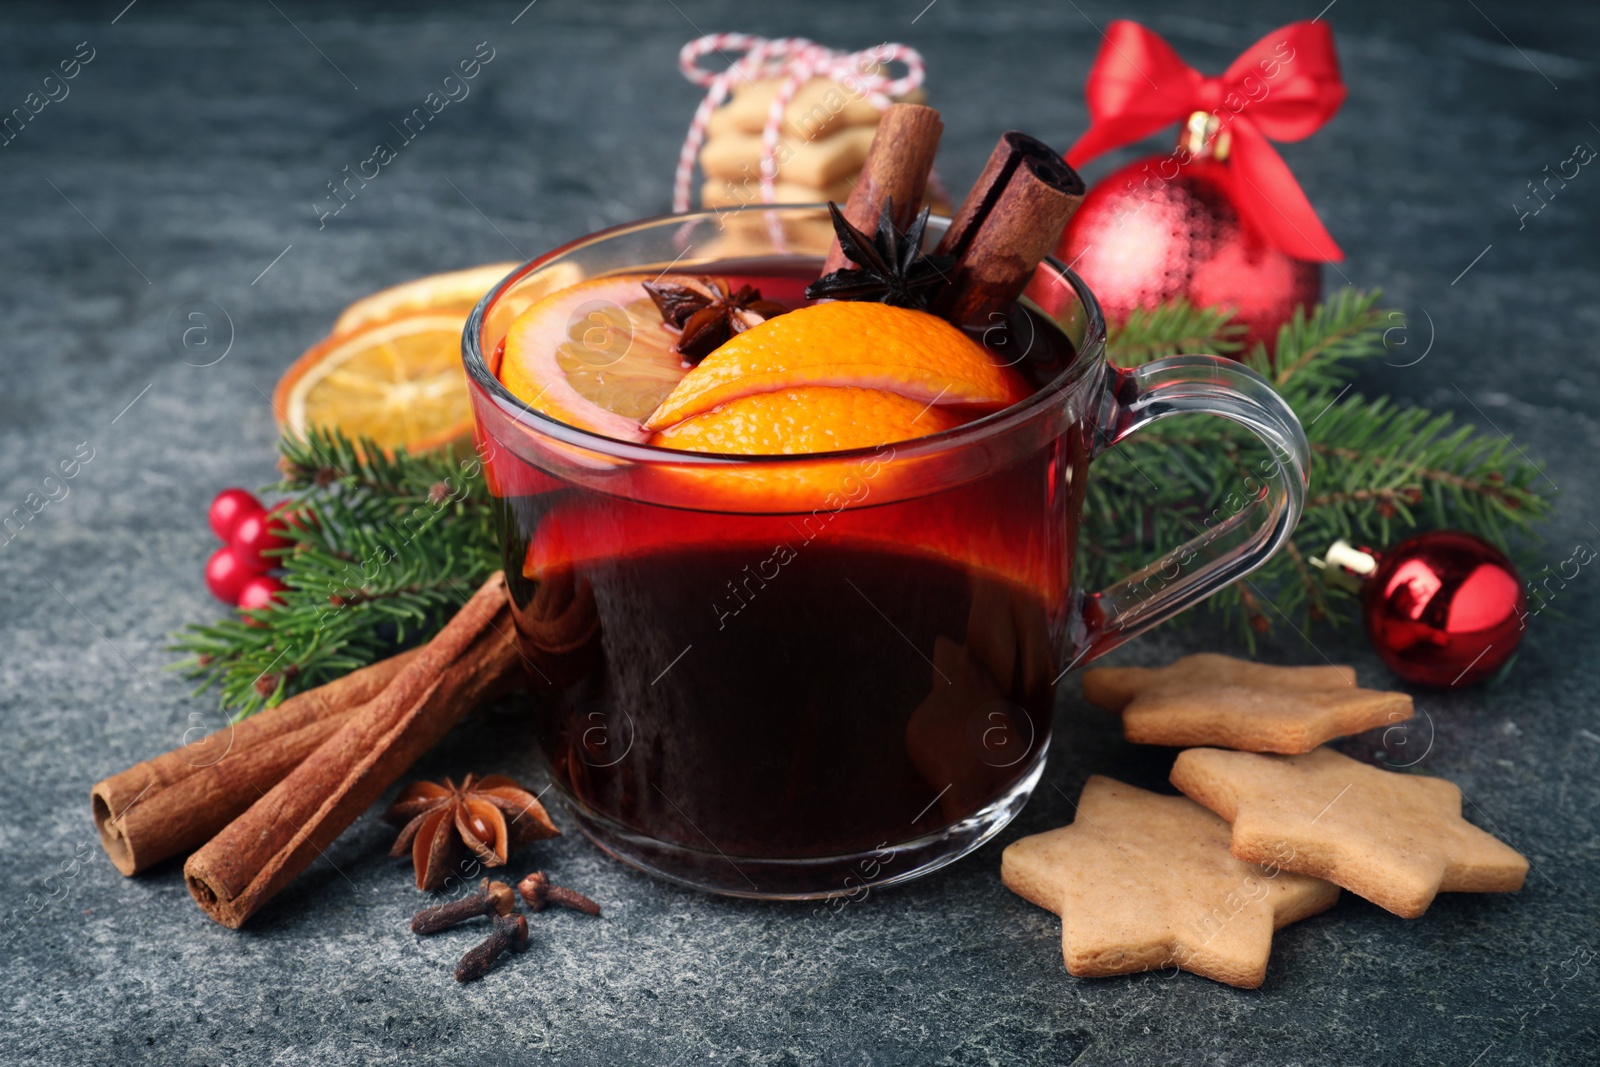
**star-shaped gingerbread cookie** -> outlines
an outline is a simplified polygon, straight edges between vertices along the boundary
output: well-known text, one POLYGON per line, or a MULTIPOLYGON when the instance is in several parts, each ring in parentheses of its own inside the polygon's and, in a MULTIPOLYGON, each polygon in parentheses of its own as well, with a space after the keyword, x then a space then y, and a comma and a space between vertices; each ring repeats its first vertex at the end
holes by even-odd
POLYGON ((1215 746, 1256 752, 1305 753, 1330 739, 1410 719, 1415 712, 1409 695, 1357 688, 1353 669, 1345 666, 1280 667, 1257 664, 1216 654, 1196 654, 1162 668, 1095 668, 1084 672, 1084 697, 1091 703, 1122 715, 1125 738, 1134 743, 1173 746, 1215 746))
POLYGON ((1189 799, 1152 793, 1097 775, 1085 784, 1072 825, 1015 841, 1002 854, 1002 880, 1014 893, 1062 916, 1064 957, 1069 973, 1081 977, 1111 976, 1173 966, 1235 986, 1253 989, 1263 983, 1274 930, 1333 906, 1339 889, 1327 882, 1264 865, 1241 862, 1228 853, 1228 824, 1189 799))
POLYGON ((1422 915, 1438 892, 1511 892, 1522 888, 1529 862, 1514 849, 1462 818, 1461 791, 1442 778, 1380 770, 1323 747, 1305 755, 1275 756, 1201 748, 1180 752, 1170 778, 1181 791, 1232 823, 1231 853, 1241 860, 1259 862, 1270 857, 1283 868, 1331 881, 1404 918, 1422 915))

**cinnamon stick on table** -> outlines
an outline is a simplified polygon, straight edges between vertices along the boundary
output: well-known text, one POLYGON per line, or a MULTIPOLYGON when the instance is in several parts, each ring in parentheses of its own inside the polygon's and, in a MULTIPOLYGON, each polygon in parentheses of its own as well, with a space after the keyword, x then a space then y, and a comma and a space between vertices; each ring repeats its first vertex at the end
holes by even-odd
POLYGON ((963 327, 993 326, 996 314, 1003 315, 1020 296, 1041 260, 1055 247, 1064 228, 1081 202, 1086 188, 1082 180, 1057 152, 1032 137, 1014 130, 1003 134, 980 176, 958 210, 935 253, 958 257, 949 282, 934 303, 934 312, 963 327))
MULTIPOLYGON (((922 209, 927 183, 943 127, 937 110, 916 104, 893 104, 884 112, 871 143, 860 175, 842 211, 849 223, 870 235, 876 228, 883 203, 892 198, 895 227, 903 233, 922 209)), ((822 269, 823 275, 850 265, 836 237, 822 269)))
POLYGON ((403 667, 377 697, 347 718, 340 728, 264 796, 190 857, 185 866, 186 883, 201 908, 217 922, 236 929, 307 867, 420 756, 460 720, 495 681, 497 665, 516 655, 504 575, 497 572, 417 655, 403 667))
POLYGON ((375 696, 421 650, 409 650, 284 700, 281 704, 99 782, 91 790, 92 816, 109 859, 120 872, 129 877, 163 860, 198 847, 238 816, 337 729, 347 715, 375 696))

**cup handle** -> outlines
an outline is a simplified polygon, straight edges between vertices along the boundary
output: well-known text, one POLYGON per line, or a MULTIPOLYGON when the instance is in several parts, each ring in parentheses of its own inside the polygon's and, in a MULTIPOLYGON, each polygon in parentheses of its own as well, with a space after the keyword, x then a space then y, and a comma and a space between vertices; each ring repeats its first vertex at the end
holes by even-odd
POLYGON ((1172 415, 1202 413, 1229 419, 1252 431, 1273 454, 1243 476, 1240 487, 1208 518, 1196 526, 1197 536, 1129 576, 1084 597, 1078 651, 1067 669, 1083 664, 1217 592, 1260 566, 1287 540, 1301 515, 1308 483, 1309 447, 1297 416, 1260 375, 1232 360, 1210 355, 1174 355, 1128 370, 1109 366, 1100 412, 1094 428, 1093 459, 1150 424, 1172 415))

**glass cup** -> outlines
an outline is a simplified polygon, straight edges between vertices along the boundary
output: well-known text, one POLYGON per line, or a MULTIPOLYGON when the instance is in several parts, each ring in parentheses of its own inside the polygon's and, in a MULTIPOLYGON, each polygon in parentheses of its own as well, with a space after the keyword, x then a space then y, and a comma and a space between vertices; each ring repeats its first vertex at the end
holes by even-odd
MULTIPOLYGON (((1021 403, 953 430, 870 449, 801 456, 733 456, 687 453, 609 439, 556 421, 524 405, 496 379, 501 344, 511 320, 543 289, 610 272, 668 270, 751 276, 798 290, 816 271, 831 235, 824 210, 808 206, 709 212, 642 221, 583 238, 517 269, 478 304, 464 331, 464 355, 477 422, 478 444, 495 506, 539 743, 559 797, 585 835, 620 860, 679 883, 727 895, 787 899, 846 897, 935 870, 978 847, 1019 812, 1039 779, 1050 740, 1055 689, 1065 673, 1215 592, 1265 561, 1293 531, 1306 491, 1307 445, 1295 415, 1257 374, 1225 358, 1181 354, 1126 371, 1106 364, 1105 324, 1092 293, 1055 259, 1040 265, 1026 294, 1047 342, 1069 353, 1054 377, 1021 403), (1152 422, 1185 412, 1216 415, 1248 427, 1269 449, 1232 513, 1207 522, 1192 541, 1102 591, 1082 592, 1073 581, 1086 479, 1093 458, 1152 422)), ((590 354, 600 365, 620 355, 613 344, 590 354)))

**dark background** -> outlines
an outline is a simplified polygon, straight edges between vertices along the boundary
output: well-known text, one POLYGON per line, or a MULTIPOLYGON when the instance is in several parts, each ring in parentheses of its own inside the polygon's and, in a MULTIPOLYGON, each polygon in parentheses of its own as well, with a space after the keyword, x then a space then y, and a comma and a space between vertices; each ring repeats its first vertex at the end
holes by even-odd
MULTIPOLYGON (((1447 896, 1410 923, 1353 898, 1278 935, 1265 987, 1242 992, 1191 975, 1078 981, 1063 972, 1058 921, 1000 886, 999 850, 1008 840, 1069 822, 1071 797, 1095 770, 1150 786, 1163 780, 1170 753, 1123 745, 1110 718, 1064 697, 1053 759, 1035 800, 1001 839, 946 872, 823 915, 817 909, 714 899, 653 882, 605 859, 576 836, 542 847, 536 860, 604 902, 607 918, 540 917, 535 950, 474 987, 456 988, 448 969, 470 937, 415 940, 403 927, 417 900, 377 818, 366 817, 244 933, 202 920, 175 865, 126 881, 101 856, 88 815, 88 786, 216 721, 212 695, 190 696, 163 646, 174 628, 221 613, 202 587, 207 501, 222 486, 272 481, 274 428, 266 398, 279 374, 357 296, 415 275, 537 253, 595 228, 667 210, 677 149, 699 93, 676 73, 676 50, 701 32, 740 29, 861 49, 888 38, 922 50, 946 128, 940 165, 953 188, 966 188, 1001 128, 1020 127, 1064 148, 1086 125, 1082 83, 1108 20, 1139 18, 1210 73, 1276 25, 1318 14, 1311 4, 819 2, 792 5, 545 0, 466 5, 196 4, 114 0, 84 5, 7 4, 0 13, 0 110, 8 112, 85 39, 96 57, 0 156, 0 502, 8 512, 83 441, 95 454, 69 489, 0 550, 0 816, 1 1059, 7 1062, 497 1062, 541 1052, 566 1063, 1368 1063, 1472 1065, 1595 1062, 1599 936, 1597 576, 1586 568, 1536 621, 1511 678, 1497 689, 1417 696, 1437 730, 1420 769, 1460 783, 1473 815, 1533 861, 1527 888, 1515 897, 1447 896), (322 231, 312 204, 481 40, 497 51, 467 100, 452 105, 322 231), (188 367, 168 337, 168 317, 203 300, 225 307, 236 333, 226 360, 188 367)), ((1600 176, 1589 166, 1520 230, 1515 205, 1582 140, 1600 146, 1600 10, 1591 4, 1339 0, 1329 9, 1351 97, 1325 130, 1283 152, 1347 256, 1326 283, 1378 288, 1414 317, 1407 350, 1360 384, 1510 434, 1562 492, 1535 569, 1594 537, 1600 176)), ((417 770, 533 773, 522 724, 493 712, 455 734, 417 770)), ((1212 633, 1169 628, 1118 653, 1124 663, 1230 646, 1212 633)), ((1317 645, 1379 684, 1392 684, 1357 632, 1319 632, 1317 645)), ((1282 663, 1318 660, 1293 634, 1262 653, 1282 663)))

